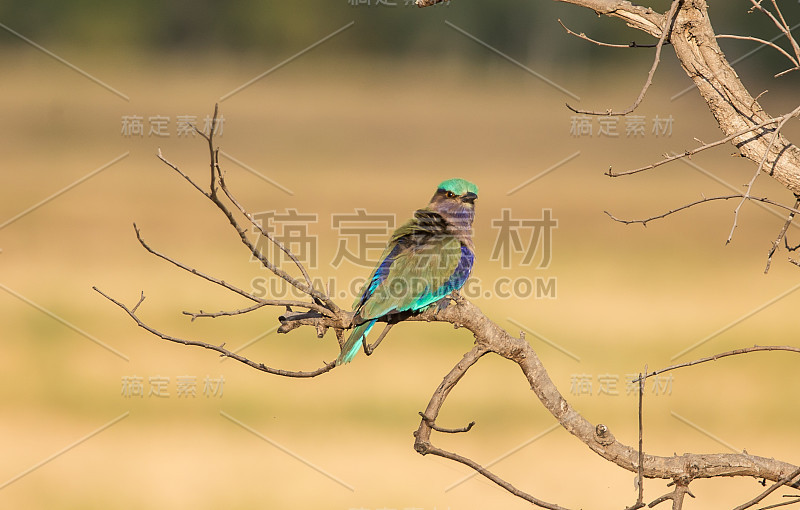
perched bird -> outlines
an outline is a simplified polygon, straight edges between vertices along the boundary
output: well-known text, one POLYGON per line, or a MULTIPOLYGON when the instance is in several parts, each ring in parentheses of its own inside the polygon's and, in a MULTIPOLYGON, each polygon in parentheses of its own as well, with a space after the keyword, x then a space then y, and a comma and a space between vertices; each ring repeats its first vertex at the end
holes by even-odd
POLYGON ((420 311, 442 299, 463 286, 469 276, 474 261, 474 247, 472 239, 472 226, 478 189, 476 185, 463 179, 449 179, 440 184, 427 207, 416 211, 414 217, 394 232, 375 269, 364 285, 360 295, 353 305, 355 327, 343 347, 335 364, 340 365, 350 362, 363 346, 370 331, 379 318, 396 313, 410 311, 420 311))

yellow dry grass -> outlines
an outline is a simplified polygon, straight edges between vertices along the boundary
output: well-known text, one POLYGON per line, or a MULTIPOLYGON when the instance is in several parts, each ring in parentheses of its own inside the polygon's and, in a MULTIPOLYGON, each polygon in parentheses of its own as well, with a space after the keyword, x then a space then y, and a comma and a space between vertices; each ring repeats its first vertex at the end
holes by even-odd
MULTIPOLYGON (((463 509, 528 507, 477 476, 453 486, 471 472, 459 465, 414 453, 411 434, 433 389, 473 342, 470 334, 439 324, 400 324, 374 355, 310 382, 271 377, 205 351, 164 343, 136 327, 123 313, 91 290, 92 284, 131 305, 145 292, 141 316, 166 333, 239 347, 274 327, 276 312, 189 322, 180 311, 232 309, 244 302, 143 252, 130 226, 135 220, 151 245, 199 269, 244 286, 264 272, 249 259, 230 228, 203 198, 154 157, 158 148, 204 185, 208 158, 200 139, 176 136, 177 115, 207 116, 217 99, 275 63, 220 58, 129 62, 125 67, 98 57, 83 64, 131 99, 128 103, 41 54, 4 55, 14 72, 3 76, 3 180, 0 218, 3 222, 121 155, 122 160, 0 230, 2 284, 128 357, 126 361, 8 292, 0 292, 3 354, 0 358, 0 483, 14 478, 121 415, 118 422, 0 490, 0 508, 382 508, 463 509), (123 115, 170 117, 169 136, 124 137, 120 132, 123 115), (169 397, 124 398, 123 377, 142 376, 146 393, 151 377, 169 377, 169 397), (198 378, 197 398, 177 397, 177 380, 184 375, 198 378), (204 377, 224 378, 224 395, 210 398, 201 395, 204 377)), ((222 102, 226 130, 218 140, 223 150, 293 192, 292 197, 223 157, 231 187, 253 211, 295 209, 318 215, 310 231, 317 236, 320 279, 337 278, 343 307, 353 299, 341 285, 370 271, 350 263, 331 268, 338 241, 330 215, 363 210, 396 215, 399 222, 426 202, 439 180, 460 175, 481 186, 476 225, 478 260, 474 275, 488 289, 501 278, 556 278, 556 299, 475 299, 488 315, 515 333, 521 325, 579 357, 579 362, 528 333, 557 386, 590 421, 606 423, 622 441, 636 443, 636 399, 626 393, 624 375, 671 364, 672 355, 711 335, 797 285, 796 271, 780 251, 768 276, 761 274, 767 249, 783 223, 774 213, 746 204, 732 244, 724 247, 735 203, 711 204, 643 227, 614 224, 602 210, 626 217, 650 216, 704 195, 728 193, 724 186, 682 162, 631 178, 612 180, 602 174, 612 164, 621 171, 718 136, 714 122, 694 94, 672 103, 667 99, 688 83, 658 81, 641 111, 649 124, 644 137, 600 137, 572 137, 565 96, 510 65, 479 69, 455 62, 390 64, 343 58, 333 61, 303 58, 222 102), (514 218, 535 219, 548 207, 558 221, 550 267, 522 266, 516 253, 509 269, 490 259, 502 208, 511 208, 514 218), (655 115, 674 117, 672 136, 655 137, 649 127, 655 115), (572 381, 583 375, 593 378, 592 395, 573 395, 572 381), (574 159, 509 196, 509 191, 577 152, 574 159), (617 395, 599 394, 598 380, 603 376, 618 377, 617 395)), ((635 496, 632 474, 610 467, 559 428, 530 443, 553 425, 515 366, 487 357, 454 392, 440 419, 447 427, 478 421, 472 433, 434 439, 485 464, 518 448, 492 467, 516 486, 567 507, 604 508, 630 504, 635 496)), ((791 354, 765 353, 675 372, 670 394, 647 395, 645 446, 652 454, 728 451, 726 446, 674 417, 675 413, 737 449, 796 462, 796 361, 791 354)), ((681 357, 680 361, 748 345, 792 343, 799 292, 790 294, 681 357)), ((334 342, 301 330, 289 336, 268 335, 242 351, 254 359, 290 369, 311 369, 336 356, 334 342)), ((624 105, 634 97, 642 73, 553 77, 583 97, 584 106, 624 105)), ((731 157, 729 147, 695 157, 692 162, 736 186, 748 180, 754 165, 731 157)), ((699 500, 735 502, 760 490, 752 480, 699 482, 693 489, 699 500)), ((787 201, 787 194, 762 177, 757 190, 787 201)), ((659 481, 646 484, 653 499, 666 488, 659 481)), ((789 101, 775 93, 775 113, 789 101)))

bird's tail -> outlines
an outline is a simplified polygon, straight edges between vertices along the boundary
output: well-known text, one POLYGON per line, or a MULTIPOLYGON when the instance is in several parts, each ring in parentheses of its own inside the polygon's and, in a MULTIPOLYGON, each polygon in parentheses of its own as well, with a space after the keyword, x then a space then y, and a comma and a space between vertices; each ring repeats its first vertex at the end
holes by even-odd
POLYGON ((350 362, 362 348, 363 344, 366 340, 366 338, 376 321, 376 318, 356 326, 353 330, 348 339, 343 346, 340 354, 336 361, 337 366, 350 362))

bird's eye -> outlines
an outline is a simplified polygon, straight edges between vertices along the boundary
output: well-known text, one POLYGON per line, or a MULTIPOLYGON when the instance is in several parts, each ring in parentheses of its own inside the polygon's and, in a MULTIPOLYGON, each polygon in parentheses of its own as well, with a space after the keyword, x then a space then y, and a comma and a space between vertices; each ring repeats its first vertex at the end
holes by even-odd
POLYGON ((446 196, 446 197, 451 199, 455 197, 457 195, 451 191, 447 191, 446 196))

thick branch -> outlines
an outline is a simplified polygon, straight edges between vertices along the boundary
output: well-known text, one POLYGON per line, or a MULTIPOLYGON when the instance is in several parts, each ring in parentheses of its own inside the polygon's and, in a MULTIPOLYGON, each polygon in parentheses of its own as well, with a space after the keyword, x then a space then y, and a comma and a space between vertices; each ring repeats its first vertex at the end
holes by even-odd
MULTIPOLYGON (((695 84, 723 132, 727 135, 738 133, 772 119, 746 89, 720 49, 708 16, 706 0, 686 0, 678 13, 671 40, 672 44, 683 68, 695 84)), ((779 133, 774 142, 757 130, 735 136, 733 142, 743 156, 762 166, 762 170, 794 193, 800 193, 800 150, 779 133)))
MULTIPOLYGON (((493 352, 517 364, 522 370, 532 389, 546 409, 557 419, 561 426, 579 439, 597 454, 622 468, 635 473, 639 470, 639 450, 618 441, 604 424, 593 425, 589 422, 565 400, 553 383, 535 352, 528 342, 521 338, 515 338, 486 317, 474 304, 462 299, 442 311, 437 318, 468 328, 476 336, 476 346, 451 372, 435 392, 424 414, 430 420, 435 420, 451 389, 463 376, 467 369, 487 351, 493 352)), ((721 476, 745 476, 778 481, 796 470, 797 466, 777 460, 743 453, 695 454, 688 453, 680 456, 664 457, 644 454, 641 469, 644 477, 689 481, 698 478, 709 478, 721 476)), ((424 418, 416 433, 415 448, 422 453, 442 454, 442 450, 430 444, 431 428, 424 418)), ((497 483, 486 470, 476 464, 475 469, 497 483)), ((452 454, 449 458, 462 462, 462 458, 452 454)))
POLYGON ((450 392, 461 379, 469 368, 475 364, 487 351, 487 347, 481 343, 477 343, 445 377, 437 389, 422 416, 421 424, 415 434, 415 450, 423 455, 431 454, 459 462, 469 467, 503 488, 508 492, 540 507, 555 510, 566 510, 561 506, 543 501, 519 489, 474 461, 458 454, 441 449, 433 445, 430 441, 431 432, 438 429, 435 422, 442 405, 450 392))

